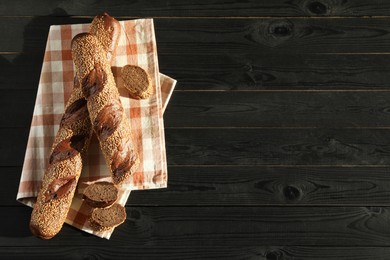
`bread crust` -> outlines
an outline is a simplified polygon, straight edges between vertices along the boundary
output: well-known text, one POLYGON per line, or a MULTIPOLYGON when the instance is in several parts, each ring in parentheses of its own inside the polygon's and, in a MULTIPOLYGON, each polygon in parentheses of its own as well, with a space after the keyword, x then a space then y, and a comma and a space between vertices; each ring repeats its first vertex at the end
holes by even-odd
POLYGON ((90 33, 96 36, 101 44, 107 56, 107 59, 112 63, 114 62, 115 54, 118 44, 120 36, 121 28, 120 23, 114 18, 110 16, 104 12, 93 19, 90 29, 90 33))

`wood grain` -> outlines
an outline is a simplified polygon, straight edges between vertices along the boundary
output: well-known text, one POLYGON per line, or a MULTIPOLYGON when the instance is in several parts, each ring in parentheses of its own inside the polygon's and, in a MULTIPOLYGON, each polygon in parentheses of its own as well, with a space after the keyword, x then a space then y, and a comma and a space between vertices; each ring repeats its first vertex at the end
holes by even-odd
POLYGON ((157 41, 162 54, 192 54, 196 53, 203 54, 209 53, 220 54, 230 53, 235 54, 245 54, 249 53, 274 55, 298 53, 390 53, 390 39, 389 35, 390 29, 387 18, 366 19, 361 18, 317 19, 272 18, 250 19, 155 19, 157 41))
POLYGON ((228 91, 222 92, 209 92, 205 91, 187 92, 174 92, 164 116, 165 128, 178 127, 301 127, 353 127, 390 127, 389 107, 390 92, 386 91, 382 92, 323 92, 319 91, 309 92, 279 92, 275 91, 263 92, 232 92, 228 91))
POLYGON ((0 90, 34 90, 35 94, 33 93, 28 102, 34 102, 39 82, 43 59, 43 50, 42 53, 38 53, 33 55, 17 54, 6 54, 0 55, 0 90))
POLYGON ((0 113, 0 126, 15 127, 30 127, 34 108, 37 90, 8 90, 4 91, 0 90, 0 101, 1 105, 2 113, 0 113))
MULTIPOLYGON (((351 91, 372 90, 376 91, 381 90, 389 91, 390 87, 388 80, 388 75, 390 70, 389 55, 383 55, 289 55, 263 56, 254 54, 250 55, 236 54, 215 55, 210 53, 205 55, 164 55, 159 52, 159 63, 160 71, 178 80, 175 90, 196 91, 202 90, 211 91, 224 91, 228 90, 239 91, 255 91, 306 90, 335 91, 346 90, 351 91)), ((43 58, 43 54, 6 54, 0 55, 0 82, 0 90, 37 89, 43 58)))
MULTIPOLYGON (((308 92, 271 91, 267 92, 217 92, 198 91, 194 92, 183 91, 175 92, 164 115, 166 128, 195 127, 200 128, 209 127, 296 127, 300 128, 311 127, 363 128, 390 127, 390 109, 389 105, 390 91, 362 92, 339 91, 333 92, 312 91, 308 92)), ((3 106, 0 116, 0 125, 11 127, 30 127, 35 102, 36 90, 9 89, 0 91, 0 102, 3 106)))
POLYGON ((168 158, 168 164, 173 165, 329 165, 333 166, 350 165, 389 165, 390 141, 387 129, 241 129, 215 129, 170 129, 166 131, 166 142, 168 158))
POLYGON ((61 258, 82 259, 92 258, 143 259, 390 259, 390 253, 390 169, 389 101, 390 3, 379 0, 295 0, 233 1, 217 0, 207 3, 192 0, 172 1, 103 1, 16 0, 0 2, 0 126, 0 169, 4 176, 0 197, 0 254, 3 258, 24 259, 61 258), (161 72, 173 77, 179 82, 164 117, 169 173, 168 189, 133 191, 127 204, 127 221, 114 232, 111 240, 103 240, 66 225, 58 236, 47 242, 31 236, 28 226, 31 209, 15 201, 49 26, 54 24, 89 23, 94 15, 103 11, 122 19, 154 17, 161 72))
POLYGON ((292 205, 311 206, 336 205, 366 205, 389 206, 390 186, 390 169, 386 167, 367 168, 363 167, 254 167, 247 166, 243 167, 236 166, 229 167, 190 167, 174 166, 168 168, 169 176, 168 189, 156 190, 132 191, 127 205, 137 205, 141 206, 154 205, 182 205, 197 206, 201 205, 220 206, 255 206, 278 205, 287 206, 292 205))
POLYGON ((64 226, 60 234, 51 240, 43 241, 32 236, 28 229, 28 220, 32 210, 26 207, 2 207, 0 213, 0 220, 3 227, 0 231, 0 242, 2 246, 56 247, 73 246, 103 246, 107 249, 111 246, 130 246, 169 247, 174 245, 178 247, 189 246, 227 246, 238 247, 283 245, 288 246, 356 246, 389 246, 390 236, 390 209, 386 207, 289 207, 131 207, 127 208, 127 221, 117 229, 109 241, 92 236, 68 226, 64 226))
MULTIPOLYGON (((316 19, 286 18, 271 18, 243 19, 197 19, 193 18, 177 19, 154 18, 159 53, 164 54, 240 54, 275 55, 297 53, 390 53, 390 27, 387 18, 378 18, 372 19, 360 18, 316 19)), ((18 52, 31 53, 44 50, 50 25, 59 24, 66 24, 89 23, 92 18, 84 18, 64 16, 58 17, 37 16, 35 17, 0 17, 0 29, 4 36, 0 40, 1 52, 18 52), (12 27, 7 25, 12 23, 12 27)))
POLYGON ((193 16, 197 17, 212 16, 218 17, 278 16, 378 16, 382 15, 387 16, 389 13, 390 7, 389 3, 378 0, 367 1, 361 0, 348 1, 336 0, 319 0, 315 1, 305 0, 290 1, 276 0, 268 0, 258 1, 254 0, 244 1, 232 1, 218 0, 207 4, 192 0, 180 1, 166 1, 153 0, 146 3, 142 1, 124 1, 126 0, 115 1, 115 4, 108 0, 98 1, 55 1, 45 0, 38 3, 32 0, 27 1, 17 0, 9 3, 2 2, 0 6, 0 15, 48 15, 52 16, 75 15, 93 15, 105 11, 116 16, 139 16, 143 17, 148 16, 183 17, 193 16))
MULTIPOLYGON (((341 166, 345 165, 366 166, 390 166, 390 137, 387 129, 292 129, 288 128, 280 129, 235 128, 225 129, 214 128, 196 129, 187 129, 169 129, 165 130, 168 165, 192 165, 196 166, 203 165, 241 165, 245 166, 252 165, 318 165, 341 166)), ((0 166, 22 166, 29 128, 0 128, 0 134, 4 139, 0 146, 0 166)), ((47 144, 50 148, 52 144, 47 144)))
POLYGON ((304 246, 267 246, 239 247, 235 246, 231 247, 223 246, 166 246, 162 247, 156 246, 115 246, 105 247, 93 245, 89 246, 33 247, 0 247, 0 253, 4 258, 23 259, 27 256, 31 259, 41 260, 43 251, 46 258, 67 259, 155 259, 170 259, 174 260, 193 259, 208 259, 212 260, 219 259, 268 259, 266 260, 281 259, 324 260, 338 260, 342 259, 355 260, 371 259, 386 260, 390 257, 390 248, 386 247, 326 247, 304 246))
POLYGON ((38 53, 43 53, 46 46, 47 37, 51 25, 69 24, 76 23, 90 23, 92 18, 81 18, 59 17, 38 17, 0 17, 0 30, 5 33, 0 42, 0 52, 9 52, 38 53))
POLYGON ((202 55, 169 55, 159 54, 159 60, 160 70, 178 80, 177 90, 307 90, 337 90, 341 89, 354 90, 365 89, 363 90, 389 89, 389 84, 387 76, 389 72, 389 55, 350 55, 346 54, 336 55, 297 54, 287 55, 274 55, 266 56, 254 54, 228 53, 221 55, 209 53, 202 55))
MULTIPOLYGON (((130 206, 201 206, 205 205, 212 206, 268 206, 272 205, 285 206, 298 205, 302 206, 347 205, 365 206, 369 205, 384 206, 390 206, 389 200, 390 192, 390 169, 386 167, 271 167, 248 167, 222 167, 192 167, 172 166, 168 168, 169 176, 168 189, 133 191, 127 203, 130 206)), ((7 178, 7 185, 0 189, 0 206, 22 206, 16 199, 16 194, 19 183, 22 167, 3 167, 2 172, 7 178)))
POLYGON ((0 133, 3 133, 3 140, 0 144, 0 167, 5 167, 22 166, 26 149, 29 131, 28 127, 23 128, 0 128, 0 133))
POLYGON ((6 180, 7 185, 3 185, 2 189, 0 189, 0 207, 3 206, 21 206, 22 204, 16 201, 17 194, 20 181, 21 177, 22 167, 1 167, 1 171, 3 175, 3 176, 7 176, 7 182, 6 180))

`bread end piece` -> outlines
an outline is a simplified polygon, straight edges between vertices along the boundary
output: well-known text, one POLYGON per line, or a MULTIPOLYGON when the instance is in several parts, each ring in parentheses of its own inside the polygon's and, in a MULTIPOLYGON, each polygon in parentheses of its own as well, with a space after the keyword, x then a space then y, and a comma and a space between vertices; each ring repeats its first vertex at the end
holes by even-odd
POLYGON ((91 24, 90 31, 91 34, 95 35, 101 44, 104 50, 107 54, 107 58, 112 64, 115 56, 115 52, 119 41, 121 31, 121 27, 119 22, 114 18, 104 12, 104 13, 96 16, 93 20, 91 24))
POLYGON ((58 232, 53 233, 53 232, 40 228, 39 227, 35 225, 30 222, 29 226, 31 233, 35 236, 45 240, 48 240, 54 237, 58 232))

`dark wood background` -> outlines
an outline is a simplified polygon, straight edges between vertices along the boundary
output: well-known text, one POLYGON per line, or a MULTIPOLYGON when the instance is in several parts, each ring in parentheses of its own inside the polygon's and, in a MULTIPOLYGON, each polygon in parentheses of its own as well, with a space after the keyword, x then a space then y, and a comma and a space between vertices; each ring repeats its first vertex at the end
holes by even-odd
POLYGON ((0 192, 0 259, 29 259, 111 259, 115 258, 140 259, 390 259, 390 61, 390 0, 262 0, 230 1, 224 0, 204 1, 186 0, 120 1, 0 0, 0 137, 0 166, 2 178, 0 192), (27 228, 31 209, 15 201, 49 25, 88 22, 103 10, 120 20, 153 17, 155 22, 160 71, 179 80, 165 115, 166 141, 169 170, 169 189, 132 192, 127 205, 128 220, 117 229, 109 241, 91 236, 66 225, 59 235, 49 241, 43 241, 32 236, 27 228))

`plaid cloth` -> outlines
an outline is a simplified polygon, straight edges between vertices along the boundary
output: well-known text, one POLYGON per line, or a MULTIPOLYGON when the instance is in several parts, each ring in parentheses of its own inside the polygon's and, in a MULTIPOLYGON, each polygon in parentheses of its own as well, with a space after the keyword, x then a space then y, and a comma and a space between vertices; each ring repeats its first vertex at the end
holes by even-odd
MULTIPOLYGON (((176 82, 175 80, 163 74, 159 74, 158 67, 156 44, 152 19, 138 19, 140 20, 121 21, 122 30, 113 66, 113 70, 124 108, 130 119, 133 137, 140 156, 140 166, 129 182, 123 185, 119 193, 118 203, 124 206, 132 190, 143 189, 164 188, 167 184, 167 169, 163 122, 162 114, 166 107, 176 82), (127 64, 138 65, 146 70, 152 78, 155 94, 147 100, 138 100, 130 99, 121 79, 117 74, 121 67, 127 64)), ((74 67, 71 55, 71 40, 76 34, 89 31, 89 24, 76 24, 72 25, 55 25, 50 27, 36 100, 18 192, 17 200, 26 205, 33 206, 40 188, 41 182, 64 109, 73 87, 74 67)), ((97 181, 110 180, 110 174, 99 145, 97 138, 93 135, 75 194, 66 222, 75 227, 98 236, 109 239, 113 231, 95 233, 89 226, 87 219, 92 209, 82 199, 82 192, 87 185, 97 181)))

